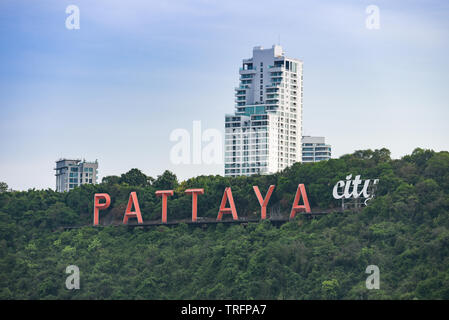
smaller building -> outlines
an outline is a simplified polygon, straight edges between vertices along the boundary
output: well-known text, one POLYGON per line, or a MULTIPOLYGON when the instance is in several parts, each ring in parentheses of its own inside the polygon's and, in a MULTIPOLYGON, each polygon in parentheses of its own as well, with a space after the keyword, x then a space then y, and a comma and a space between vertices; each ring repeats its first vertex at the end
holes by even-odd
POLYGON ((302 139, 302 162, 306 163, 311 162, 316 162, 324 160, 329 160, 331 157, 331 145, 325 144, 325 138, 321 137, 303 136, 302 139))
POLYGON ((97 184, 98 166, 98 161, 92 162, 81 161, 80 159, 61 159, 56 162, 56 168, 53 170, 56 170, 56 191, 59 192, 69 191, 78 186, 85 184, 97 184))

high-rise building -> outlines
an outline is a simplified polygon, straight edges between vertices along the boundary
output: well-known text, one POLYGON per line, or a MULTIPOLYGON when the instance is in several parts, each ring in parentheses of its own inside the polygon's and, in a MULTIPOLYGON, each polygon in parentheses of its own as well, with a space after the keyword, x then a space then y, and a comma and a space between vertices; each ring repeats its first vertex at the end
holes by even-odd
POLYGON ((61 159, 56 162, 56 191, 59 192, 69 191, 78 186, 85 184, 97 184, 97 177, 98 161, 92 162, 87 162, 84 160, 82 161, 78 159, 61 159))
POLYGON ((240 84, 235 90, 235 114, 226 114, 225 119, 225 176, 234 176, 258 174, 270 174, 281 170, 301 160, 302 117, 303 97, 303 61, 286 57, 280 45, 274 45, 269 50, 258 47, 253 47, 253 58, 243 59, 240 71, 240 84))
POLYGON ((325 144, 325 137, 320 137, 304 136, 302 139, 302 162, 316 162, 324 160, 329 160, 331 157, 331 145, 325 144))

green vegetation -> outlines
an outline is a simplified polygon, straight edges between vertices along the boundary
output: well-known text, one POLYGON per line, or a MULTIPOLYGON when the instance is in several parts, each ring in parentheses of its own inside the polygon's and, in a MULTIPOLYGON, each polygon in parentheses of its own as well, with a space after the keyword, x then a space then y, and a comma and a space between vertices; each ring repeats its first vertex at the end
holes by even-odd
POLYGON ((360 151, 330 161, 311 164, 297 164, 276 175, 230 178, 215 176, 202 176, 180 182, 168 171, 154 179, 134 168, 124 175, 107 177, 98 185, 85 185, 68 193, 60 194, 50 190, 9 191, 5 183, 0 184, 0 299, 449 299, 449 153, 418 149, 399 160, 391 160, 389 150, 360 151), (297 218, 277 228, 267 221, 246 225, 211 225, 204 228, 181 223, 175 227, 130 228, 125 226, 106 226, 112 224, 120 224, 130 192, 137 191, 144 222, 161 218, 161 200, 154 195, 156 189, 175 189, 175 194, 168 202, 168 220, 191 218, 191 197, 183 193, 186 188, 203 187, 206 193, 199 197, 199 216, 216 217, 225 186, 231 186, 239 217, 259 217, 260 207, 251 186, 258 185, 264 195, 270 183, 277 186, 268 206, 288 215, 298 183, 305 183, 312 210, 337 208, 340 203, 332 198, 332 187, 350 173, 362 175, 362 179, 380 178, 377 195, 361 212, 334 213, 314 219, 297 218), (111 195, 112 203, 110 209, 100 212, 101 227, 92 227, 93 193, 106 192, 111 195), (67 265, 76 265, 80 268, 81 289, 69 291, 65 287, 67 265), (366 290, 366 267, 372 263, 380 268, 380 290, 366 290), (65 232, 62 226, 83 226, 65 232))

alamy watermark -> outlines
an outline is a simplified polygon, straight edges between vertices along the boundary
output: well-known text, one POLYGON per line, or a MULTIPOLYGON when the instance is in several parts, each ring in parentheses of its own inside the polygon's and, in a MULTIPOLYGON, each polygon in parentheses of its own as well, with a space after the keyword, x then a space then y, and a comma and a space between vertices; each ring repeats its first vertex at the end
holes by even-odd
POLYGON ((70 15, 66 17, 65 24, 65 25, 68 30, 76 30, 80 29, 80 11, 78 6, 74 5, 70 5, 66 7, 65 13, 70 15))
POLYGON ((371 5, 367 6, 365 11, 368 15, 365 22, 366 28, 370 30, 376 30, 380 29, 380 11, 378 6, 374 5, 371 5))
POLYGON ((223 164, 223 141, 222 134, 219 130, 211 128, 202 131, 201 121, 193 121, 191 134, 187 129, 179 128, 172 131, 169 138, 171 142, 177 142, 170 148, 170 162, 173 164, 223 164))
POLYGON ((76 289, 74 290, 80 289, 80 274, 78 266, 74 265, 68 265, 66 269, 66 274, 70 274, 67 278, 65 284, 67 289, 70 290, 76 289))
POLYGON ((366 281, 366 288, 370 290, 375 289, 380 289, 380 271, 378 266, 374 265, 370 265, 366 267, 365 273, 370 274, 367 278, 366 281))

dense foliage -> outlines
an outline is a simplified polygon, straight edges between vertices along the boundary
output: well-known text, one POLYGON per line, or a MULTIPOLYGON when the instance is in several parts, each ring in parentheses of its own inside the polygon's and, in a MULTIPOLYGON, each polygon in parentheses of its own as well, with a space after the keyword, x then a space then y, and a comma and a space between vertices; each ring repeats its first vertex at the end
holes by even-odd
POLYGON ((0 189, 0 299, 406 299, 449 299, 449 153, 418 149, 399 160, 391 160, 388 149, 359 151, 330 161, 311 164, 296 164, 275 175, 229 178, 214 176, 201 176, 181 182, 169 170, 154 180, 135 168, 123 175, 106 177, 100 185, 85 185, 67 193, 57 193, 51 190, 8 191, 7 185, 3 183, 0 189), (278 227, 267 221, 245 225, 211 225, 203 228, 182 223, 174 227, 131 228, 126 226, 106 226, 112 224, 120 224, 130 191, 137 191, 144 222, 160 219, 161 200, 155 196, 155 190, 174 189, 176 194, 168 201, 169 220, 191 218, 191 196, 183 194, 185 189, 203 187, 206 193, 199 197, 199 216, 216 217, 225 186, 231 186, 239 217, 257 217, 261 209, 251 186, 258 185, 264 195, 270 184, 277 185, 269 205, 269 215, 288 215, 298 183, 305 183, 313 210, 333 209, 340 205, 332 196, 332 187, 349 174, 361 174, 363 179, 380 178, 376 198, 360 212, 333 213, 314 219, 297 218, 278 227), (101 227, 92 227, 93 193, 108 192, 112 199, 111 208, 100 213, 101 227), (81 276, 81 287, 78 291, 65 289, 66 269, 70 265, 78 265, 81 276), (380 268, 380 290, 366 290, 366 267, 373 264, 380 268), (62 226, 83 226, 65 231, 62 226))

